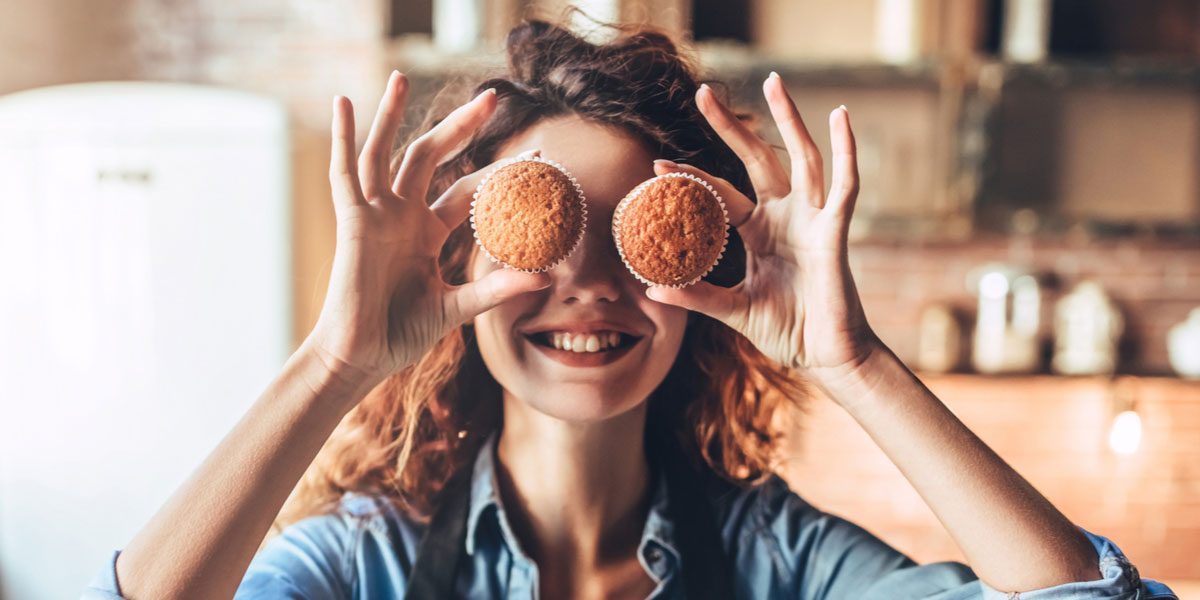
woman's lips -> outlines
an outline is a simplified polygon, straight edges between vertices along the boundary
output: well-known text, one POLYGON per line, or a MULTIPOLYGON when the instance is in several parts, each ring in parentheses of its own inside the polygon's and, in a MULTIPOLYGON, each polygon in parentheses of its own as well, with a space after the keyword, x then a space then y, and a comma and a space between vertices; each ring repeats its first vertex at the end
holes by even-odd
POLYGON ((564 350, 535 342, 530 336, 523 336, 527 343, 549 358, 564 365, 574 367, 595 367, 611 364, 628 354, 631 349, 640 344, 643 338, 637 338, 631 343, 625 344, 602 351, 594 352, 578 352, 571 350, 564 350))

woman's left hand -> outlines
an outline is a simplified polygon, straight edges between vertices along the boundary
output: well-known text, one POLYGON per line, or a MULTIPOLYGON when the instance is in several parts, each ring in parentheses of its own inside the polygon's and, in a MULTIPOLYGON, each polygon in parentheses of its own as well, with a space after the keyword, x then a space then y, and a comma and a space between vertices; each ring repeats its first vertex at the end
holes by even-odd
POLYGON ((846 108, 838 107, 830 116, 833 163, 831 188, 826 195, 822 159, 780 77, 773 73, 764 83, 764 93, 791 160, 791 178, 772 148, 744 125, 728 108, 722 105, 711 88, 702 86, 695 97, 699 108, 713 128, 745 164, 758 199, 757 205, 726 181, 693 167, 657 160, 654 168, 658 174, 679 171, 691 173, 709 181, 725 201, 733 225, 737 227, 747 249, 745 280, 730 289, 703 282, 684 288, 652 287, 646 292, 651 299, 701 312, 719 320, 746 336, 760 351, 787 367, 802 369, 822 384, 853 374, 882 345, 867 322, 847 260, 847 237, 858 189, 855 144, 846 108))

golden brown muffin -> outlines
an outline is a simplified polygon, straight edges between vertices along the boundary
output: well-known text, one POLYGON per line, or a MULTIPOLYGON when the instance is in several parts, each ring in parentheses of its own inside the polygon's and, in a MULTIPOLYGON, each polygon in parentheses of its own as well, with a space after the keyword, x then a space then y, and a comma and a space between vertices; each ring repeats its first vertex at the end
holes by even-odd
POLYGON ((685 173, 669 173, 648 180, 629 193, 618 205, 613 218, 613 236, 622 259, 631 272, 646 284, 679 287, 690 285, 704 276, 719 262, 727 243, 728 215, 723 202, 711 186, 699 178, 685 173))
POLYGON ((586 201, 577 183, 558 163, 538 157, 516 159, 500 166, 484 178, 476 190, 471 212, 471 223, 478 243, 488 257, 507 267, 530 272, 546 271, 567 258, 581 240, 586 223, 586 201))

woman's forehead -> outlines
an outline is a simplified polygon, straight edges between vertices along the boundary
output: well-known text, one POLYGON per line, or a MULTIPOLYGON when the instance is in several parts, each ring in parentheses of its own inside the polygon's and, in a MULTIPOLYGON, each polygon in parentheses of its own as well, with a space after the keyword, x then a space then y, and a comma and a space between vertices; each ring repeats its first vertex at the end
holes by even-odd
POLYGON ((510 139, 498 149, 497 158, 513 156, 527 150, 540 149, 543 157, 559 162, 575 177, 582 188, 591 208, 611 210, 633 187, 654 175, 652 160, 660 157, 652 156, 644 143, 617 127, 602 125, 573 115, 541 121, 510 139))

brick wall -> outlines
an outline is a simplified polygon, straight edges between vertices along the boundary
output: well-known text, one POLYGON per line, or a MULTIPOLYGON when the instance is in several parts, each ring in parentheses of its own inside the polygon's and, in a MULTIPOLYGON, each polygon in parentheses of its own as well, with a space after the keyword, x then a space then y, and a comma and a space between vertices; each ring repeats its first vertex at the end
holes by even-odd
MULTIPOLYGON (((1184 584, 1200 576, 1200 470, 1200 383, 1170 378, 1123 378, 1118 385, 1133 398, 1143 421, 1144 438, 1136 454, 1121 457, 1108 449, 1107 438, 1115 408, 1111 399, 1112 385, 1107 378, 1074 378, 1047 376, 998 377, 946 375, 922 377, 930 387, 964 422, 1078 525, 1114 540, 1147 577, 1184 584)), ((823 397, 814 401, 787 449, 783 473, 796 491, 821 509, 851 519, 919 561, 962 560, 961 554, 923 501, 863 430, 841 409, 823 397)))
MULTIPOLYGON (((1135 400, 1145 428, 1142 446, 1133 456, 1119 457, 1107 447, 1107 436, 1115 410, 1108 378, 1074 378, 1046 375, 994 377, 961 374, 921 376, 931 388, 978 435, 1079 525, 1116 540, 1146 576, 1167 581, 1185 598, 1200 588, 1200 462, 1200 384, 1167 377, 1123 377, 1120 384, 1135 400)), ((1121 308, 1127 322, 1121 362, 1122 373, 1169 374, 1165 332, 1200 303, 1200 243, 1139 240, 1093 241, 1065 236, 1059 239, 985 238, 961 242, 860 241, 852 245, 850 263, 871 324, 901 357, 913 365, 920 312, 931 301, 953 305, 969 329, 975 309, 975 294, 966 286, 969 271, 991 261, 1022 266, 1038 273, 1047 285, 1042 323, 1049 324, 1055 298, 1086 277, 1100 282, 1121 308)), ((882 452, 845 412, 822 397, 811 405, 789 447, 783 473, 796 491, 824 510, 852 519, 919 561, 963 560, 955 545, 922 500, 882 452)))

